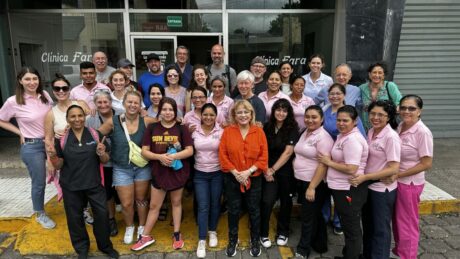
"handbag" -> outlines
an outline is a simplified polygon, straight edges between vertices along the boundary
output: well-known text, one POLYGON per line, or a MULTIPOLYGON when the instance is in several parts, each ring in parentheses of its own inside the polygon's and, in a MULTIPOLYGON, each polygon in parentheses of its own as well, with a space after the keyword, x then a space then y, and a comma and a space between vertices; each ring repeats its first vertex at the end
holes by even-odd
POLYGON ((137 166, 138 167, 142 167, 147 166, 148 162, 141 154, 141 148, 135 143, 131 140, 129 134, 126 123, 125 116, 123 113, 120 117, 121 122, 129 147, 129 162, 137 166))

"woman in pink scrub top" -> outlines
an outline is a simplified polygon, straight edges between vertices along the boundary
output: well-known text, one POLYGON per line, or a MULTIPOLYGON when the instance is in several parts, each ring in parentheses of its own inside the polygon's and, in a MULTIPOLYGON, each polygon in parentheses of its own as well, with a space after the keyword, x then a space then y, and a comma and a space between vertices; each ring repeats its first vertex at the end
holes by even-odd
POLYGON ((411 258, 416 258, 417 254, 419 237, 419 215, 418 206, 420 202, 420 198, 425 182, 425 171, 431 168, 433 156, 433 137, 431 132, 421 120, 421 114, 423 106, 423 101, 418 95, 406 95, 401 99, 399 110, 402 121, 397 130, 402 143, 401 148, 401 159, 399 173, 391 177, 387 183, 397 180, 397 193, 395 209, 393 221, 393 232, 395 243, 395 247, 392 252, 397 255, 402 259, 411 258))
POLYGON ((17 135, 20 137, 21 150, 20 151, 22 160, 27 167, 32 183, 31 193, 33 208, 36 214, 36 220, 43 228, 50 229, 55 227, 55 222, 46 215, 44 208, 46 169, 45 133, 44 124, 46 115, 51 108, 52 102, 48 93, 44 91, 40 76, 37 70, 31 67, 23 67, 19 72, 17 76, 16 95, 8 98, 0 110, 0 127, 17 135), (18 127, 10 122, 13 117, 17 120, 18 127))
POLYGON ((390 101, 384 100, 379 100, 371 103, 368 108, 370 124, 373 126, 368 133, 369 154, 364 176, 363 174, 351 179, 352 186, 356 186, 364 182, 369 183, 367 202, 363 209, 363 252, 364 258, 390 258, 391 236, 391 222, 397 190, 397 182, 387 185, 379 180, 395 175, 399 170, 399 165, 401 149, 401 142, 397 133, 393 129, 397 128, 396 115, 396 108, 390 101))
POLYGON ((345 246, 342 252, 344 258, 351 259, 358 259, 360 255, 362 247, 361 212, 367 196, 367 185, 363 184, 355 186, 351 185, 350 180, 358 175, 363 175, 368 156, 368 146, 367 142, 356 126, 358 121, 358 114, 355 108, 349 105, 345 105, 337 110, 337 127, 340 133, 331 151, 331 156, 323 154, 318 155, 318 161, 325 164, 329 167, 327 173, 327 183, 332 192, 335 205, 337 209, 345 237, 345 246))
POLYGON ((301 257, 308 257, 312 248, 319 253, 323 253, 327 251, 327 230, 326 225, 321 216, 321 208, 325 200, 328 196, 327 186, 325 182, 327 167, 323 164, 318 162, 317 155, 322 154, 329 155, 334 143, 333 139, 326 130, 322 127, 324 116, 321 106, 313 105, 306 109, 304 117, 304 122, 307 128, 302 134, 294 148, 295 158, 293 162, 294 176, 297 180, 298 192, 298 199, 302 206, 301 211, 301 217, 302 221, 301 230, 301 235, 296 252, 296 256, 301 257))

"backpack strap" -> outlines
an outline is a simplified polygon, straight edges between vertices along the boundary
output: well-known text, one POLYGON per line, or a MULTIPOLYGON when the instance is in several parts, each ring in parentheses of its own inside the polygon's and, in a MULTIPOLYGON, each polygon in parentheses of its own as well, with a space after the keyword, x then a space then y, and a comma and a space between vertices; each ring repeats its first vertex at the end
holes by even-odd
MULTIPOLYGON (((94 129, 90 127, 88 127, 88 129, 90 132, 93 138, 96 142, 99 142, 99 136, 98 132, 94 129)), ((105 178, 104 175, 103 164, 101 163, 99 163, 99 168, 101 179, 101 183, 103 187, 104 185, 105 178)))
POLYGON ((229 65, 225 65, 225 73, 227 76, 228 80, 228 84, 229 90, 232 88, 231 79, 230 73, 230 69, 229 65))

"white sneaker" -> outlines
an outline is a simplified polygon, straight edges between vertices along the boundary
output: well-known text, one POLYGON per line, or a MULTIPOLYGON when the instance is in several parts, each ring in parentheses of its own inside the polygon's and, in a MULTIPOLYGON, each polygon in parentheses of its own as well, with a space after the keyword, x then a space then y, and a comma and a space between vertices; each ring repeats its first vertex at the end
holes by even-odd
POLYGON ((288 237, 281 235, 279 235, 277 239, 277 245, 280 246, 286 246, 288 242, 288 237))
POLYGON ((217 247, 218 243, 218 240, 216 231, 208 231, 209 241, 209 247, 217 247))
POLYGON ((138 226, 137 231, 136 240, 142 235, 144 230, 144 226, 138 226))
POLYGON ((88 208, 84 208, 83 215, 84 219, 86 224, 91 225, 94 223, 94 220, 88 208))
POLYGON ((206 256, 206 240, 199 240, 197 249, 196 254, 198 258, 205 258, 206 256))
POLYGON ((133 226, 130 226, 126 227, 124 238, 124 243, 127 244, 131 244, 133 241, 133 239, 135 228, 134 224, 133 226))
POLYGON ((268 248, 270 248, 272 244, 271 243, 270 239, 267 237, 261 237, 260 239, 260 243, 261 243, 263 247, 268 248))
POLYGON ((41 224, 42 227, 46 229, 53 229, 56 225, 56 223, 44 212, 38 212, 36 216, 36 221, 41 224))

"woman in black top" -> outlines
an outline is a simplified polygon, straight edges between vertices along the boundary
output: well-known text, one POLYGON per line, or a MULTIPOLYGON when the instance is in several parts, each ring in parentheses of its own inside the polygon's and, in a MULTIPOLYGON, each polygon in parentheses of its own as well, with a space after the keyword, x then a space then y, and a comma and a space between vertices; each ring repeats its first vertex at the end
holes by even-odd
POLYGON ((100 163, 105 163, 110 160, 104 144, 104 138, 94 130, 85 127, 85 114, 82 108, 77 105, 72 105, 67 109, 66 116, 67 123, 71 126, 69 130, 60 140, 56 140, 55 145, 47 144, 46 149, 54 168, 61 170, 60 183, 63 192, 64 206, 67 219, 68 228, 72 245, 78 254, 78 258, 87 258, 90 245, 90 241, 87 233, 83 216, 83 210, 89 200, 94 216, 93 234, 96 238, 98 249, 112 258, 119 258, 118 252, 114 249, 110 239, 110 232, 105 190, 102 183, 102 178, 100 172, 100 163))
POLYGON ((270 217, 274 204, 279 197, 280 200, 280 207, 277 225, 277 238, 276 243, 283 246, 287 244, 289 232, 290 218, 292 206, 292 193, 294 190, 294 181, 292 163, 292 156, 295 145, 298 139, 299 128, 294 116, 293 109, 289 101, 285 99, 279 99, 273 105, 269 121, 264 126, 264 131, 266 135, 268 143, 269 163, 269 167, 264 179, 262 187, 261 222, 260 241, 263 246, 267 248, 271 246, 271 242, 269 238, 269 225, 270 217))

